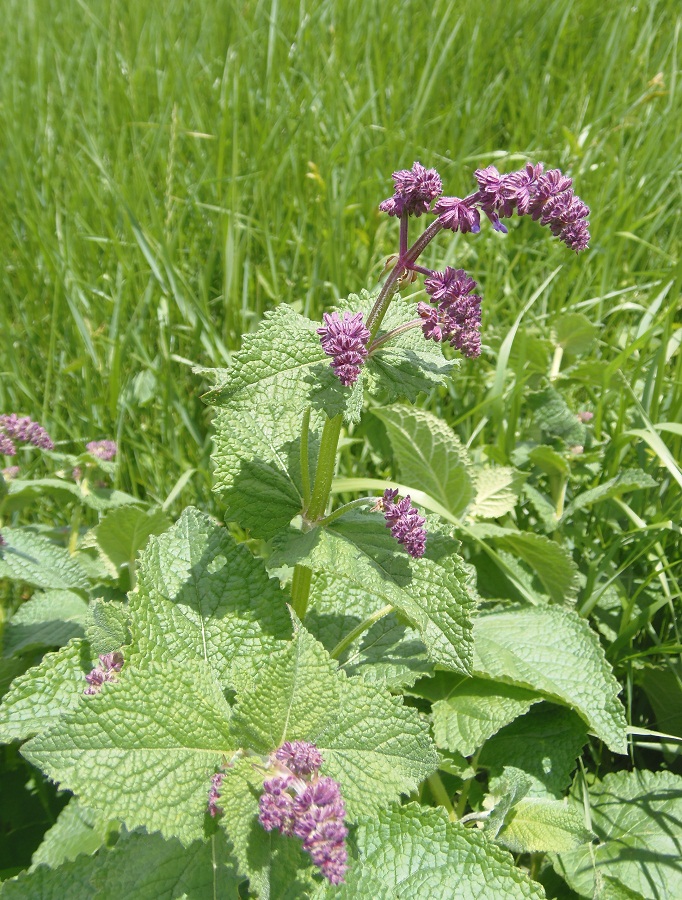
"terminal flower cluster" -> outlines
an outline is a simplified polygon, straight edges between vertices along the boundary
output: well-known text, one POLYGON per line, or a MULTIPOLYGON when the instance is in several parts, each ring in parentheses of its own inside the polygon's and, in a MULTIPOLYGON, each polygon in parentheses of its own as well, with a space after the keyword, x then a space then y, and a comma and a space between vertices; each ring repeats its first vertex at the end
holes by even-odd
POLYGON ((259 821, 266 831, 278 830, 284 835, 298 837, 303 841, 303 848, 310 856, 314 864, 333 885, 344 881, 348 856, 345 842, 348 832, 344 823, 345 807, 339 783, 331 778, 318 775, 323 759, 315 745, 304 741, 293 741, 284 744, 270 757, 278 774, 264 782, 262 795, 259 802, 259 821))
POLYGON ((45 428, 28 417, 20 417, 13 413, 0 415, 0 454, 11 456, 16 454, 16 442, 29 443, 40 449, 49 450, 54 450, 54 443, 45 428))
POLYGON ((94 695, 100 692, 102 685, 106 682, 117 681, 117 673, 120 672, 124 661, 123 655, 120 652, 117 651, 99 656, 99 665, 92 669, 92 671, 85 676, 88 686, 83 693, 87 695, 94 695))
POLYGON ((418 314, 423 321, 422 330, 425 338, 439 342, 447 341, 466 356, 471 358, 479 356, 481 351, 480 327, 481 323, 481 297, 471 293, 477 284, 464 270, 447 267, 443 273, 435 272, 425 280, 425 289, 437 306, 422 302, 418 303, 418 314))
POLYGON ((424 526, 426 519, 421 516, 416 508, 411 505, 411 499, 409 494, 397 503, 398 489, 387 489, 379 502, 384 512, 385 521, 395 539, 406 548, 407 552, 414 558, 418 558, 424 555, 427 536, 424 526))

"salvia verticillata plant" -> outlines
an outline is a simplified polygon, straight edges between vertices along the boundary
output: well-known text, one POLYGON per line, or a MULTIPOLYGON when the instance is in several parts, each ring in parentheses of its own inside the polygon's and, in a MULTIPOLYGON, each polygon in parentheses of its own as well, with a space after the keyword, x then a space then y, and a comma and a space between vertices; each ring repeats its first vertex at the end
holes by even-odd
MULTIPOLYGON (((504 175, 492 166, 474 172, 477 189, 466 198, 444 197, 440 174, 417 163, 393 174, 394 190, 379 210, 398 220, 398 249, 381 287, 349 295, 316 324, 284 304, 267 315, 205 397, 215 408, 214 482, 229 528, 191 507, 170 527, 160 511, 141 509, 133 502, 106 511, 101 521, 49 570, 26 565, 23 553, 38 536, 8 527, 0 557, 0 576, 65 591, 91 603, 81 631, 17 675, 0 708, 0 740, 22 742, 22 757, 73 796, 33 858, 37 868, 7 883, 10 891, 52 890, 73 897, 172 895, 312 898, 397 896, 541 898, 549 869, 584 896, 625 885, 646 895, 649 872, 618 857, 619 817, 652 795, 646 823, 679 812, 678 776, 614 772, 594 784, 572 776, 589 741, 596 759, 627 754, 627 725, 618 685, 595 630, 574 608, 578 571, 566 547, 545 534, 523 535, 511 520, 518 497, 491 467, 476 467, 450 429, 414 401, 446 382, 459 353, 475 364, 483 349, 482 298, 475 280, 462 268, 427 269, 419 258, 441 231, 478 235, 483 221, 502 234, 511 215, 531 216, 573 251, 589 246, 588 211, 563 173, 534 164, 504 175), (364 415, 390 446, 401 479, 338 476, 338 456, 364 415), (481 603, 475 580, 488 558, 507 573, 516 593, 481 603), (464 563, 460 538, 483 548, 485 562, 464 563), (411 242, 412 219, 431 219, 411 242), (74 832, 89 855, 75 858, 74 832), (586 821, 585 796, 594 810, 586 821)), ((108 466, 111 447, 98 441, 87 452, 108 466)), ((581 438, 586 424, 571 414, 566 436, 581 438)), ((564 415, 547 391, 555 421, 564 415)))

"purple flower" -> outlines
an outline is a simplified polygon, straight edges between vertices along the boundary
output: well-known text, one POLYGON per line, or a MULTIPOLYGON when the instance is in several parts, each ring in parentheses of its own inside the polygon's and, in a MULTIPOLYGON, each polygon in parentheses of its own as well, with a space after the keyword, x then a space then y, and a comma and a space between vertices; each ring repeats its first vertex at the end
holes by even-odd
POLYGON ((408 553, 416 559, 424 555, 427 534, 424 528, 425 518, 419 515, 418 510, 411 506, 411 499, 408 495, 397 503, 395 501, 398 495, 398 490, 385 490, 381 503, 387 527, 389 527, 394 538, 405 547, 408 553))
POLYGON ((434 272, 425 282, 425 289, 434 301, 439 302, 436 307, 423 302, 418 304, 418 314, 423 319, 422 330, 425 338, 439 342, 447 340, 454 347, 468 357, 478 357, 481 351, 480 329, 481 321, 481 297, 470 293, 476 287, 476 283, 464 270, 447 267, 444 272, 434 272))
POLYGON ((439 215, 442 226, 455 232, 459 231, 463 233, 478 233, 480 229, 480 214, 478 210, 470 206, 463 200, 453 197, 441 197, 436 203, 433 209, 434 213, 439 215))
POLYGON ((4 538, 0 532, 0 547, 6 546, 6 542, 4 538))
POLYGON ((345 842, 348 832, 344 823, 345 807, 339 784, 331 777, 319 777, 318 770, 323 758, 314 744, 302 741, 285 743, 270 756, 281 773, 265 781, 259 803, 259 821, 266 831, 279 830, 283 835, 298 837, 303 841, 303 848, 311 857, 314 864, 333 885, 344 881, 348 856, 345 842))
POLYGON ((425 289, 435 302, 447 300, 452 300, 470 293, 478 285, 463 269, 454 269, 448 266, 444 272, 435 272, 425 280, 425 289))
POLYGON ((324 326, 317 329, 322 348, 327 355, 332 357, 331 367, 343 385, 348 386, 356 382, 362 365, 368 354, 366 346, 370 333, 363 323, 362 313, 353 314, 345 312, 342 320, 337 312, 323 314, 324 326))
POLYGON ((315 744, 303 741, 296 741, 292 742, 286 741, 275 753, 275 758, 297 775, 304 775, 313 773, 321 767, 323 758, 315 744))
POLYGON ((224 774, 220 772, 213 774, 211 781, 211 787, 208 796, 208 811, 212 817, 223 814, 223 809, 216 804, 220 797, 220 790, 224 778, 224 774))
POLYGON ((393 216, 401 217, 404 213, 418 217, 423 213, 429 212, 430 203, 442 194, 442 181, 436 169, 426 169, 419 162, 415 162, 411 170, 400 170, 393 173, 392 177, 394 181, 394 195, 381 203, 379 209, 393 216))
POLYGON ((101 440, 99 441, 92 441, 86 444, 86 448, 90 454, 104 461, 110 461, 117 455, 117 443, 111 440, 101 440))
POLYGON ((99 655, 99 665, 92 669, 93 670, 84 677, 89 686, 84 690, 84 694, 89 695, 94 695, 100 692, 102 685, 106 682, 116 681, 116 673, 120 672, 124 661, 123 655, 118 651, 105 654, 99 655))
POLYGON ((10 437, 7 436, 7 434, 0 432, 0 455, 11 456, 16 455, 16 448, 10 437))
POLYGON ((16 478, 20 473, 20 466, 10 466, 3 469, 2 472, 3 477, 6 481, 10 481, 16 478))
POLYGON ((506 228, 500 221, 500 216, 509 217, 515 209, 519 215, 529 215, 549 227, 551 232, 576 252, 586 249, 590 240, 588 216, 591 210, 572 192, 572 180, 556 169, 544 173, 542 164, 528 164, 522 169, 502 176, 493 165, 474 173, 480 189, 472 201, 478 204, 491 221, 496 230, 506 232, 506 228))
POLYGON ((589 422, 594 418, 594 413, 590 411, 585 410, 577 413, 577 420, 584 424, 589 422))
POLYGON ((41 449, 50 450, 54 449, 54 443, 45 429, 39 424, 33 421, 28 417, 18 417, 15 413, 0 415, 0 427, 7 437, 20 442, 29 443, 41 449))

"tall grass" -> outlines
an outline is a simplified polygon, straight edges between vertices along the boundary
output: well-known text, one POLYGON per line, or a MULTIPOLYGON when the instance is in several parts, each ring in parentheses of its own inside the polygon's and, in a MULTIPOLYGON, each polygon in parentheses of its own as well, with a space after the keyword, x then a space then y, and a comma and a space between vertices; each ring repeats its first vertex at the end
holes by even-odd
MULTIPOLYGON (((116 437, 122 448, 121 487, 163 500, 184 471, 196 469, 177 501, 208 505, 208 424, 193 366, 223 365, 268 308, 285 301, 314 317, 345 293, 373 283, 396 244, 395 223, 380 216, 376 204, 391 192, 390 172, 418 160, 438 167, 450 194, 470 191, 472 169, 489 161, 510 169, 528 157, 567 169, 592 210, 593 248, 577 261, 530 222, 519 222, 508 239, 490 232, 433 249, 478 277, 485 297, 485 334, 490 366, 518 313, 552 270, 561 268, 520 324, 518 350, 537 329, 542 338, 562 310, 584 311, 600 328, 599 360, 619 361, 611 374, 621 407, 598 413, 598 425, 619 432, 650 427, 679 458, 680 432, 656 430, 655 422, 680 420, 679 294, 681 117, 678 48, 682 17, 675 1, 594 4, 591 0, 400 3, 394 10, 376 0, 133 3, 127 0, 4 0, 5 27, 0 35, 0 261, 0 408, 40 417, 66 450, 98 437, 116 437)), ((469 365, 459 377, 452 416, 465 437, 502 448, 515 426, 512 404, 485 405, 491 384, 469 365)), ((498 376, 509 400, 528 374, 513 358, 498 376)), ((600 405, 594 379, 603 366, 585 372, 581 391, 600 405)), ((640 439, 631 438, 615 454, 657 452, 640 439)))

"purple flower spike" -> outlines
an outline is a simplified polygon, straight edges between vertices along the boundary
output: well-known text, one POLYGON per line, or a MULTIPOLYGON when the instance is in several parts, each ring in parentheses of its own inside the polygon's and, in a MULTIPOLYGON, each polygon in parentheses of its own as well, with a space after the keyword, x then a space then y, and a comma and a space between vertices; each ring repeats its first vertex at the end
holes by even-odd
POLYGON ((348 863, 348 856, 345 842, 348 832, 344 823, 345 807, 339 784, 332 778, 318 776, 318 770, 323 758, 315 745, 304 741, 284 742, 271 756, 281 774, 265 781, 259 803, 259 821, 266 831, 279 830, 282 834, 300 838, 303 842, 303 848, 310 856, 314 864, 333 885, 343 882, 348 863))
POLYGON ((322 348, 327 355, 332 357, 331 367, 344 386, 349 386, 355 383, 368 352, 366 346, 370 333, 363 323, 362 313, 353 314, 345 312, 342 319, 337 312, 323 314, 324 326, 317 329, 322 348))
POLYGON ((411 506, 411 499, 408 495, 397 503, 395 501, 398 495, 398 490, 385 490, 382 500, 385 521, 395 539, 406 548, 407 552, 414 558, 418 558, 424 555, 427 534, 424 528, 425 518, 419 515, 418 510, 411 506))
POLYGON ((425 289, 435 302, 440 302, 446 300, 452 300, 470 293, 478 285, 463 269, 455 269, 448 266, 444 272, 435 272, 425 280, 425 289))
POLYGON ((15 413, 0 415, 0 427, 8 438, 21 442, 30 443, 40 449, 53 450, 55 445, 46 430, 38 423, 33 421, 28 417, 18 417, 15 413))
POLYGON ((480 229, 480 214, 478 210, 471 207, 461 199, 453 197, 441 197, 436 203, 433 209, 433 213, 440 215, 440 220, 444 228, 449 229, 455 232, 459 231, 463 233, 478 233, 480 229))
POLYGON ((2 474, 5 481, 10 481, 18 477, 20 473, 20 466, 10 466, 3 469, 2 474))
POLYGON ((432 299, 438 303, 437 308, 421 301, 418 305, 418 314, 423 319, 422 330, 425 338, 439 342, 447 340, 451 345, 470 358, 479 356, 481 351, 480 329, 481 321, 481 297, 470 293, 476 287, 476 283, 464 270, 447 267, 444 272, 434 272, 425 282, 425 289, 432 299))
POLYGON ((315 744, 303 741, 296 741, 292 742, 286 741, 275 753, 275 758, 297 775, 305 775, 317 772, 323 763, 323 758, 315 744))
POLYGON ((117 446, 116 442, 109 440, 101 440, 99 441, 92 441, 86 444, 87 451, 92 455, 104 461, 110 461, 117 455, 117 446))
POLYGON ((0 432, 0 455, 12 456, 16 455, 16 449, 15 445, 11 439, 7 434, 0 432))
POLYGON ((105 654, 99 655, 99 665, 92 669, 92 671, 85 676, 88 686, 84 691, 84 695, 93 695, 98 694, 101 690, 102 685, 106 682, 112 682, 117 680, 116 676, 121 670, 124 660, 123 655, 118 651, 105 654))
POLYGON ((432 201, 442 194, 442 181, 436 169, 427 169, 416 161, 411 170, 400 170, 393 173, 392 177, 394 181, 394 195, 381 203, 378 208, 392 216, 400 217, 405 213, 419 217, 423 213, 429 212, 429 208, 432 201))
POLYGON ((213 774, 211 781, 211 787, 208 796, 208 811, 212 817, 223 814, 223 809, 218 805, 218 801, 220 798, 220 790, 224 778, 224 774, 220 772, 213 774))

